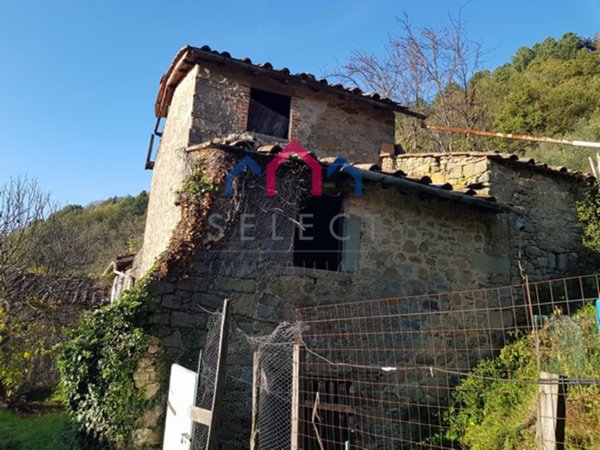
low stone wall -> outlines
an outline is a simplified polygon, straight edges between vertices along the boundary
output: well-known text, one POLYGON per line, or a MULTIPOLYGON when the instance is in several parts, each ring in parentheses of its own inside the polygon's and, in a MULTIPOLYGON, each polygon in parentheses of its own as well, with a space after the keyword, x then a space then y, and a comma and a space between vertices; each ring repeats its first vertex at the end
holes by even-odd
POLYGON ((404 155, 382 157, 382 169, 389 171, 401 170, 411 177, 429 176, 433 183, 450 183, 456 188, 470 187, 480 195, 494 196, 497 201, 513 207, 521 217, 514 226, 521 230, 520 240, 512 251, 512 255, 522 254, 522 267, 531 279, 542 279, 559 275, 578 274, 593 271, 598 259, 582 246, 582 232, 577 218, 576 203, 583 195, 588 183, 579 177, 543 171, 525 163, 482 155, 470 154, 404 155))
POLYGON ((414 178, 429 176, 434 184, 450 183, 455 189, 476 186, 479 195, 490 195, 489 187, 491 164, 486 156, 466 156, 449 154, 447 155, 425 156, 412 155, 384 156, 381 160, 382 170, 392 172, 399 170, 414 178))

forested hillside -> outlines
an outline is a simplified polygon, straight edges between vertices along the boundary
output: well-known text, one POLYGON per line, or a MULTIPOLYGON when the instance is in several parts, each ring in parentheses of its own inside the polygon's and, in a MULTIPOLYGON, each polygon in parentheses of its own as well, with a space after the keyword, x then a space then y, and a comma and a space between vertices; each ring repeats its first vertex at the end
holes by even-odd
MULTIPOLYGON (((460 17, 453 19, 445 29, 414 28, 406 18, 399 20, 401 33, 388 39, 383 58, 359 51, 333 73, 343 82, 381 93, 427 115, 426 124, 591 141, 600 141, 600 54, 598 37, 583 37, 568 32, 558 39, 550 37, 530 47, 521 47, 507 63, 492 70, 483 70, 487 54, 481 45, 469 39, 460 17)), ((509 151, 531 156, 552 164, 589 170, 587 156, 596 154, 594 150, 547 144, 538 144, 436 132, 423 129, 417 121, 400 115, 397 122, 397 140, 407 152, 485 151, 509 151)))
MULTIPOLYGON (((600 54, 597 41, 580 37, 568 32, 557 40, 549 38, 529 48, 524 47, 517 51, 509 63, 490 72, 478 72, 471 81, 487 103, 489 128, 499 131, 581 140, 600 141, 600 54)), ((521 152, 552 163, 589 170, 587 155, 595 154, 594 150, 547 144, 542 145, 502 140, 488 143, 488 148, 521 152)))
POLYGON ((141 244, 144 228, 148 194, 144 191, 136 196, 115 197, 83 207, 78 205, 68 205, 51 215, 36 232, 33 237, 34 241, 28 263, 31 270, 50 275, 63 276, 99 276, 112 260, 119 254, 136 252, 141 244))

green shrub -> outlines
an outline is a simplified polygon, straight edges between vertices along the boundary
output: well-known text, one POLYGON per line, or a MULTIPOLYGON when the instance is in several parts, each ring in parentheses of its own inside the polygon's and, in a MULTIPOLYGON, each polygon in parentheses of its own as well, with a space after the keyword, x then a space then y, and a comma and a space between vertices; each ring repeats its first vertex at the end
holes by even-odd
POLYGON ((584 199, 577 203, 577 211, 580 222, 583 229, 583 242, 586 247, 597 253, 600 253, 600 194, 598 185, 595 185, 587 191, 584 199))
POLYGON ((515 380, 536 379, 535 358, 533 351, 534 346, 529 337, 523 337, 503 349, 496 360, 482 360, 473 372, 471 377, 466 378, 457 388, 453 397, 453 404, 448 415, 451 426, 447 437, 475 450, 529 448, 519 447, 519 443, 530 440, 526 435, 532 432, 527 428, 531 407, 534 403, 537 386, 505 381, 491 381, 495 378, 506 378, 509 373, 515 380))
POLYGON ((160 395, 156 394, 152 399, 145 399, 140 390, 135 387, 133 375, 148 347, 147 317, 153 300, 147 290, 147 283, 141 281, 134 290, 124 293, 118 302, 85 315, 75 330, 70 333, 71 340, 61 346, 58 365, 68 409, 84 429, 96 436, 121 447, 127 445, 139 419, 152 405, 160 395))
POLYGON ((44 362, 54 355, 54 347, 62 338, 62 325, 46 319, 52 314, 57 306, 52 302, 30 296, 23 305, 19 305, 9 311, 0 306, 0 399, 10 404, 16 401, 31 399, 33 394, 42 395, 46 390, 50 393, 56 381, 56 374, 44 362), (46 370, 45 385, 41 383, 39 375, 41 373, 40 366, 46 370), (37 375, 35 371, 37 365, 37 375))
POLYGON ((185 176, 182 182, 181 188, 177 192, 180 198, 186 197, 187 196, 193 198, 212 191, 218 191, 218 186, 215 186, 210 180, 206 173, 205 169, 200 163, 193 167, 190 173, 185 176))
MULTIPOLYGON (((533 335, 515 336, 516 340, 504 348, 495 360, 482 360, 468 377, 463 380, 455 390, 451 407, 446 416, 449 428, 445 438, 471 450, 535 450, 536 401, 538 372, 533 335)), ((572 317, 563 316, 558 310, 548 318, 539 333, 541 370, 572 378, 600 378, 600 336, 596 321, 596 309, 589 304, 572 317)), ((566 449, 589 448, 600 448, 600 386, 569 386, 567 397, 566 449)))

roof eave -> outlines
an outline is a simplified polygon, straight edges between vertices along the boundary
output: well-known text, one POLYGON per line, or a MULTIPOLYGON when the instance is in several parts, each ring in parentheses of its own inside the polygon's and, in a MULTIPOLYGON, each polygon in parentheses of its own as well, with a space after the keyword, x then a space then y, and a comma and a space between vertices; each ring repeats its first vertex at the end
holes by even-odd
MULTIPOLYGON (((421 183, 416 180, 408 179, 390 174, 373 171, 353 165, 353 169, 360 174, 363 179, 369 182, 382 184, 396 187, 402 191, 434 197, 441 198, 445 200, 464 204, 483 209, 495 213, 505 213, 522 214, 519 210, 508 205, 497 202, 489 198, 485 198, 467 194, 452 190, 447 190, 437 186, 421 183)), ((275 156, 274 154, 254 152, 251 152, 243 148, 221 143, 206 142, 202 144, 196 144, 188 147, 186 152, 191 153, 199 151, 203 151, 209 148, 217 148, 226 151, 239 152, 268 160, 275 156)), ((318 159, 318 161, 325 169, 330 165, 326 158, 318 159)))
POLYGON ((193 67, 200 62, 207 61, 219 64, 226 64, 241 70, 250 71, 254 75, 262 75, 288 83, 302 86, 314 90, 319 90, 348 98, 354 101, 364 102, 380 108, 385 108, 413 117, 423 120, 427 117, 420 113, 415 112, 399 104, 352 93, 346 90, 337 88, 327 84, 323 84, 316 80, 308 79, 300 79, 299 77, 238 60, 225 54, 215 53, 189 46, 186 46, 179 50, 167 71, 161 79, 159 90, 155 106, 155 113, 157 118, 166 117, 168 112, 175 88, 193 67))

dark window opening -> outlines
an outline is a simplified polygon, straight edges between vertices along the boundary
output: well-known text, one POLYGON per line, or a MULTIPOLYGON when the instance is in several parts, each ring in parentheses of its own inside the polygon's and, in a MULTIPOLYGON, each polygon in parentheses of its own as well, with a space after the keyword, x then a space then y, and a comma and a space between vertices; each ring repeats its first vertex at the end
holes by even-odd
POLYGON ((294 239, 294 265, 311 269, 339 271, 342 258, 343 230, 343 217, 339 216, 341 214, 342 200, 341 196, 335 197, 325 195, 318 197, 311 197, 304 208, 300 211, 298 221, 305 226, 305 230, 296 227, 294 239))
POLYGON ((289 135, 289 127, 291 103, 291 97, 256 89, 251 89, 248 117, 248 131, 254 132, 276 137, 287 139, 289 135))

